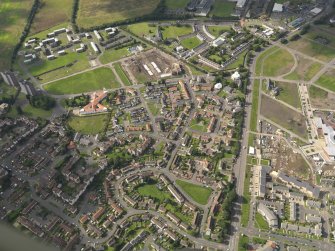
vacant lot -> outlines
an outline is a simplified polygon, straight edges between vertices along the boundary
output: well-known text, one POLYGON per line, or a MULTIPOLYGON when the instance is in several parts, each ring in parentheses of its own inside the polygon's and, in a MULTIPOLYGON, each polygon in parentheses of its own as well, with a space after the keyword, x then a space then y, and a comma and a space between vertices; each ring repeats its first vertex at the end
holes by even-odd
POLYGON ((301 105, 299 95, 298 88, 296 84, 290 83, 280 82, 276 82, 276 84, 280 89, 280 94, 276 97, 280 100, 296 108, 301 109, 301 105))
POLYGON ((44 89, 51 94, 59 95, 66 94, 75 94, 89 92, 97 90, 100 90, 104 88, 108 89, 120 87, 120 84, 118 83, 112 70, 108 68, 103 67, 94 70, 72 76, 71 77, 53 82, 44 86, 44 89))
POLYGON ((322 87, 326 88, 331 91, 335 92, 335 70, 329 70, 329 71, 322 75, 316 82, 316 84, 321 86, 322 87))
POLYGON ((208 26, 207 29, 209 33, 216 37, 220 36, 223 33, 231 30, 231 27, 229 26, 208 26))
POLYGON ((294 60, 293 56, 286 50, 281 48, 272 53, 269 53, 263 60, 263 75, 266 76, 280 76, 290 71, 294 65, 294 60))
POLYGON ((181 180, 177 180, 176 182, 179 187, 187 194, 196 202, 203 205, 206 205, 208 201, 208 199, 211 194, 212 190, 209 188, 197 185, 187 182, 181 180))
POLYGON ((213 7, 211 13, 210 11, 210 15, 218 17, 229 17, 234 11, 236 5, 237 4, 233 2, 229 2, 228 0, 216 0, 213 7))
POLYGON ((306 121, 303 115, 280 103, 272 98, 268 97, 269 96, 262 95, 261 108, 261 114, 268 119, 288 130, 303 138, 307 138, 307 132, 306 121))
POLYGON ((335 110, 335 94, 333 93, 328 92, 313 85, 311 85, 308 90, 309 90, 309 95, 311 103, 313 108, 326 109, 331 109, 335 110))
POLYGON ((72 10, 73 0, 41 0, 41 7, 38 11, 36 15, 32 24, 30 34, 34 34, 41 31, 45 30, 61 23, 64 23, 70 21, 72 10))
POLYGON ((321 70, 322 65, 320 63, 314 62, 309 59, 303 57, 297 56, 296 55, 298 63, 298 64, 294 71, 290 74, 284 77, 287 79, 294 80, 301 80, 308 81, 312 79, 317 72, 321 70))
POLYGON ((190 50, 197 47, 198 46, 203 42, 197 37, 195 35, 194 37, 190 37, 185 39, 181 41, 181 45, 185 48, 190 50))
POLYGON ((70 117, 68 123, 71 128, 77 132, 90 135, 95 134, 102 132, 105 126, 107 116, 105 115, 96 115, 94 116, 80 117, 74 116, 70 117))
POLYGON ((28 15, 30 12, 33 0, 23 0, 19 1, 5 0, 1 0, 0 3, 0 56, 0 71, 8 69, 10 66, 12 53, 15 46, 18 42, 22 32, 25 26, 28 15))
POLYGON ((102 24, 122 21, 134 18, 143 16, 151 13, 155 10, 159 2, 159 0, 98 0, 94 1, 90 0, 80 0, 77 22, 80 27, 87 28, 97 26, 102 24))

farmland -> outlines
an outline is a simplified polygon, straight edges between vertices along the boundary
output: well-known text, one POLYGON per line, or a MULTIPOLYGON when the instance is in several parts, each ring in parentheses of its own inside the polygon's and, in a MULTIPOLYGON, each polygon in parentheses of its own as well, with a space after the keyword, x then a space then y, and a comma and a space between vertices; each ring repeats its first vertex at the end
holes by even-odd
POLYGON ((108 68, 103 67, 94 70, 72 76, 66 79, 59 80, 51 83, 44 86, 44 89, 48 92, 52 94, 60 95, 65 94, 74 94, 93 91, 97 90, 101 90, 103 88, 109 89, 114 88, 120 87, 120 84, 116 80, 116 78, 112 70, 108 68))
POLYGON ((177 180, 176 182, 179 187, 186 193, 195 201, 200 204, 204 205, 207 204, 209 196, 211 195, 212 190, 209 188, 197 185, 187 182, 181 180, 177 180))
POLYGON ((16 1, 6 0, 2 0, 0 3, 0 14, 1 18, 0 27, 0 55, 1 53, 0 62, 0 71, 6 69, 10 68, 11 57, 15 46, 18 42, 22 32, 25 26, 28 15, 30 12, 33 0, 26 0, 16 1))
POLYGON ((111 23, 123 21, 134 18, 139 17, 150 14, 154 11, 158 4, 160 0, 125 0, 121 1, 117 0, 99 0, 95 1, 87 0, 80 0, 77 22, 78 25, 83 28, 87 28, 96 26, 107 23, 111 23))

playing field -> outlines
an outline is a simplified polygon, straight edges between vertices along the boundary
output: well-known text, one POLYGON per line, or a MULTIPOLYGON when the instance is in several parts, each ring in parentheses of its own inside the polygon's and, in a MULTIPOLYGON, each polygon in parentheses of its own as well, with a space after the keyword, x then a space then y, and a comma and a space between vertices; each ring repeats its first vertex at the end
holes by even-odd
POLYGON ((115 76, 112 70, 108 68, 103 67, 94 70, 72 76, 68 78, 56 81, 51 83, 44 86, 43 87, 48 93, 57 95, 70 94, 77 94, 94 91, 96 90, 100 90, 104 88, 109 89, 120 87, 120 85, 117 81, 115 76))
POLYGON ((216 37, 220 36, 223 33, 231 30, 231 27, 229 26, 208 26, 207 29, 210 34, 216 37))
POLYGON ((190 37, 185 39, 181 41, 181 45, 185 48, 190 50, 197 47, 198 46, 203 42, 197 37, 195 35, 194 37, 190 37))
POLYGON ((272 53, 267 54, 267 55, 263 60, 263 75, 266 76, 280 76, 290 71, 294 65, 294 60, 293 56, 286 50, 281 48, 272 53))
POLYGON ((96 116, 79 117, 75 116, 71 116, 69 120, 68 121, 69 126, 74 130, 81 133, 90 135, 95 134, 102 132, 105 126, 107 116, 105 115, 94 115, 96 116))
POLYGON ((218 17, 229 17, 234 11, 236 4, 237 3, 226 1, 228 0, 216 0, 213 7, 211 13, 210 11, 210 15, 218 17))
POLYGON ((187 194, 196 202, 203 205, 206 205, 211 194, 212 190, 209 188, 197 185, 187 182, 181 180, 177 180, 176 182, 179 187, 187 194))
POLYGON ((31 29, 30 34, 34 34, 52 27, 58 24, 70 21, 72 10, 73 0, 41 0, 41 7, 38 11, 33 21, 31 29))
POLYGON ((321 70, 322 65, 321 64, 308 59, 304 57, 299 57, 301 56, 297 57, 298 64, 294 71, 285 77, 286 79, 295 80, 302 80, 307 81, 311 80, 316 73, 321 70))
POLYGON ((160 1, 158 0, 98 0, 94 1, 90 0, 80 0, 77 23, 80 27, 87 28, 97 26, 102 24, 111 23, 122 21, 134 18, 143 16, 151 13, 155 10, 157 6, 160 1))
POLYGON ((261 104, 261 114, 265 117, 277 124, 303 138, 307 138, 307 133, 306 120, 303 115, 271 98, 265 95, 262 95, 261 104))
POLYGON ((320 85, 320 86, 325 88, 331 91, 335 92, 335 70, 329 70, 318 79, 315 84, 320 85))
POLYGON ((26 23, 27 18, 34 0, 23 0, 19 1, 5 0, 1 0, 0 3, 0 65, 0 71, 9 69, 11 61, 11 57, 15 46, 18 42, 26 23))

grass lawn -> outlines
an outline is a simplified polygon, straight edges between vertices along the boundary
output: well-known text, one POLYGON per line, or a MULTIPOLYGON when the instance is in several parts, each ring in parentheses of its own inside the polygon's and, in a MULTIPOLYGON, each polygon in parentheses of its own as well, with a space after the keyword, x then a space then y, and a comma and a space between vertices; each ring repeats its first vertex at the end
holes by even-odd
POLYGON ((190 125, 190 129, 196 130, 198 131, 205 132, 207 131, 207 127, 209 123, 209 120, 201 120, 199 123, 196 119, 192 119, 190 125))
POLYGON ((20 36, 26 24, 27 18, 30 12, 34 0, 22 0, 18 1, 8 0, 0 0, 0 15, 1 19, 0 24, 0 71, 9 69, 11 61, 11 57, 15 46, 18 42, 20 36))
POLYGON ((242 227, 247 227, 249 220, 250 202, 250 196, 249 189, 251 173, 251 169, 250 165, 247 165, 246 168, 244 184, 243 197, 243 201, 241 211, 242 211, 241 216, 241 223, 242 227))
POLYGON ((102 67, 97 69, 83 73, 64 79, 53 82, 44 86, 44 89, 48 92, 52 94, 58 95, 67 94, 76 94, 94 91, 96 90, 100 90, 104 88, 108 89, 117 88, 121 86, 117 81, 115 76, 112 70, 106 67, 102 67))
POLYGON ((46 119, 50 118, 52 114, 52 109, 50 110, 45 110, 37 108, 34 107, 29 104, 25 105, 27 106, 22 107, 22 110, 25 115, 29 117, 37 118, 38 117, 46 119))
POLYGON ((280 49, 279 47, 275 46, 274 46, 267 49, 259 54, 256 60, 256 64, 255 73, 257 76, 261 75, 262 71, 263 60, 269 55, 275 52, 280 49))
POLYGON ((244 251, 248 250, 249 238, 248 236, 242 235, 239 238, 238 247, 238 251, 244 251))
POLYGON ((2 79, 2 78, 1 76, 0 83, 0 100, 4 99, 11 98, 11 96, 15 96, 17 90, 14 88, 6 84, 2 79))
POLYGON ((161 108, 161 104, 154 101, 148 101, 147 104, 150 111, 152 115, 157 116, 159 113, 160 115, 161 108))
POLYGON ((298 89, 297 85, 292 83, 276 82, 276 84, 280 89, 280 94, 276 98, 296 108, 301 109, 301 104, 299 96, 298 89))
POLYGON ((330 70, 324 74, 317 80, 315 84, 316 84, 329 90, 335 92, 335 70, 330 70))
POLYGON ((157 188, 156 184, 144 184, 137 188, 138 193, 142 196, 145 197, 149 197, 154 198, 158 200, 162 203, 165 199, 171 199, 171 195, 169 193, 165 192, 162 191, 157 188))
POLYGON ((167 26, 161 27, 162 31, 163 39, 172 38, 176 38, 180 36, 189 34, 193 32, 193 30, 191 26, 189 25, 182 25, 180 26, 167 26))
POLYGON ((124 1, 116 0, 98 0, 94 1, 90 0, 80 0, 77 20, 77 24, 81 27, 86 28, 97 26, 103 24, 117 22, 126 20, 138 17, 142 17, 153 12, 159 3, 159 0, 122 0, 124 1))
POLYGON ((295 70, 290 74, 286 76, 285 75, 285 79, 294 80, 301 80, 308 81, 312 79, 317 72, 321 70, 322 65, 320 63, 314 62, 308 59, 300 57, 298 57, 298 64, 295 70))
POLYGON ((255 215, 255 227, 260 228, 258 229, 269 230, 269 226, 267 222, 261 214, 257 212, 255 215))
POLYGON ((241 53, 233 63, 227 66, 228 71, 229 69, 233 69, 237 68, 241 65, 244 65, 244 61, 245 57, 248 52, 248 50, 245 50, 245 51, 241 53))
POLYGON ((89 116, 83 117, 71 116, 69 120, 68 121, 69 126, 74 130, 77 132, 90 135, 97 134, 103 131, 103 130, 105 126, 107 115, 96 115, 94 116, 89 116))
POLYGON ((42 4, 35 17, 31 29, 30 34, 34 34, 52 27, 58 24, 71 21, 70 20, 72 12, 73 0, 42 0, 41 3, 42 4))
POLYGON ((113 62, 120 59, 130 55, 132 54, 128 51, 128 47, 125 47, 120 49, 114 50, 116 49, 105 50, 103 53, 99 58, 100 62, 104 64, 106 64, 110 62, 113 62))
POLYGON ((190 1, 188 0, 165 0, 165 6, 169 9, 181 9, 185 8, 190 1))
POLYGON ((122 67, 121 63, 117 63, 113 65, 115 66, 114 67, 118 75, 123 83, 128 86, 131 86, 132 84, 129 79, 122 67))
POLYGON ((208 26, 207 29, 210 34, 216 37, 218 37, 223 33, 227 31, 230 31, 231 29, 231 27, 229 26, 208 26))
POLYGON ((236 4, 237 3, 226 1, 228 0, 216 0, 212 9, 210 13, 211 16, 224 17, 229 17, 234 11, 236 4))
POLYGON ((158 29, 156 25, 147 23, 148 22, 141 22, 143 23, 138 23, 132 24, 128 26, 127 27, 128 30, 136 35, 140 37, 142 37, 149 34, 154 35, 157 33, 157 29, 158 29))
POLYGON ((292 68, 294 65, 294 60, 293 56, 286 50, 281 48, 270 55, 269 53, 267 57, 263 59, 263 75, 266 76, 279 76, 289 72, 292 68))
POLYGON ((198 46, 203 42, 197 37, 195 35, 194 37, 190 37, 185 39, 181 41, 181 45, 185 48, 189 49, 190 50, 197 47, 198 46))
POLYGON ((252 106, 250 122, 250 130, 256 132, 257 130, 257 120, 259 101, 259 91, 260 81, 258 80, 254 80, 253 92, 252 97, 252 106))
POLYGON ((206 205, 211 194, 212 190, 209 188, 197 185, 187 182, 181 180, 177 180, 176 182, 179 187, 187 194, 196 202, 203 205, 206 205))

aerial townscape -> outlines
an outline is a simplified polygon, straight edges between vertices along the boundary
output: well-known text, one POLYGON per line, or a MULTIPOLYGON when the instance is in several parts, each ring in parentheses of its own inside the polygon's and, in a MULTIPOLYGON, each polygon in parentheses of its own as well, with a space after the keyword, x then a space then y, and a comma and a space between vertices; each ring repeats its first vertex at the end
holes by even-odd
POLYGON ((0 251, 64 250, 69 251, 191 250, 232 251, 256 250, 263 251, 335 251, 335 0, 56 0, 0 0, 0 230, 17 236, 8 238, 1 232, 0 251))

